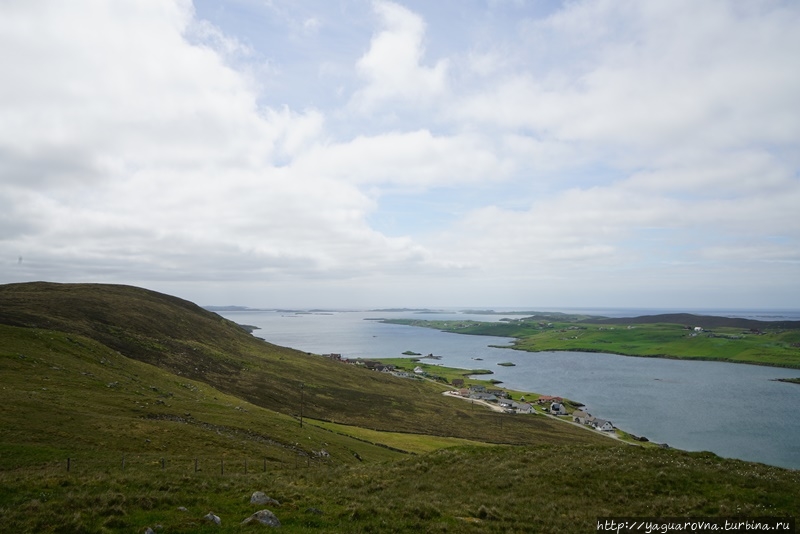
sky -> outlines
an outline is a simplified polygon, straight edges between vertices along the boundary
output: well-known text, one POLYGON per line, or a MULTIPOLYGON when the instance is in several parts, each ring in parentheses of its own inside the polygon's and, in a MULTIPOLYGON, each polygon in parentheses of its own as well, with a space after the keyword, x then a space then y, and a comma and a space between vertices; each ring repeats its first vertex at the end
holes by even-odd
POLYGON ((800 301, 800 3, 793 0, 407 0, 3 0, 0 13, 0 283, 33 281, 121 283, 145 287, 208 305, 344 308, 385 307, 597 307, 798 309, 800 301))

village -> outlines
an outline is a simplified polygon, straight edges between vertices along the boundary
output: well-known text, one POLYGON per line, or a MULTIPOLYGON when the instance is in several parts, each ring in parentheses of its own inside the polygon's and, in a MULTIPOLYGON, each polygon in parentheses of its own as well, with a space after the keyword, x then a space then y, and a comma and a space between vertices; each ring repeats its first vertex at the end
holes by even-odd
MULTIPOLYGON (((616 430, 611 421, 595 417, 583 409, 575 409, 568 411, 569 406, 562 397, 544 395, 528 400, 523 396, 517 401, 512 399, 508 392, 499 388, 492 388, 479 384, 473 384, 466 387, 464 379, 455 377, 449 384, 455 389, 445 392, 445 395, 478 402, 496 411, 511 414, 543 414, 559 418, 603 432, 612 433, 616 430)), ((323 354, 323 356, 344 363, 363 367, 376 372, 387 373, 402 379, 425 379, 448 384, 445 378, 428 373, 420 366, 415 366, 412 372, 399 369, 394 365, 366 359, 347 359, 338 354, 323 354)))
MULTIPOLYGON (((567 409, 567 405, 561 397, 542 395, 528 402, 523 395, 518 402, 511 399, 509 393, 501 389, 491 389, 481 385, 472 385, 467 388, 462 388, 449 392, 450 395, 496 405, 501 411, 511 414, 544 414, 568 420, 604 432, 614 432, 615 428, 610 421, 594 417, 589 413, 580 409, 575 409, 571 414, 567 409)), ((460 379, 455 379, 452 384, 456 386, 460 379)))

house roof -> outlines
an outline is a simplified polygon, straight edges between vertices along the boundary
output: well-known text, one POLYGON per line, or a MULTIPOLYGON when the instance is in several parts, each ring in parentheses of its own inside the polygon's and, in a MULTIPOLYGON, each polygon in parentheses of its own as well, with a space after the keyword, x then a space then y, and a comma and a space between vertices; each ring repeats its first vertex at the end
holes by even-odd
POLYGON ((545 395, 541 395, 537 400, 540 402, 560 402, 563 400, 561 397, 545 395))

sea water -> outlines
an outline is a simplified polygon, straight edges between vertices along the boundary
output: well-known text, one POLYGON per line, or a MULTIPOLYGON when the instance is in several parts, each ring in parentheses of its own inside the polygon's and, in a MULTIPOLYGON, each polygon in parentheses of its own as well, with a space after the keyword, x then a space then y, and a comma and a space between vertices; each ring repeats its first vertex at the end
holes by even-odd
MULTIPOLYGON (((800 370, 718 362, 627 357, 609 354, 572 352, 548 352, 532 353, 496 347, 510 345, 513 340, 507 338, 454 334, 426 328, 381 323, 373 319, 412 318, 416 319, 500 321, 504 315, 463 314, 455 312, 428 314, 405 311, 348 311, 302 313, 282 311, 221 312, 225 317, 238 323, 259 326, 253 334, 272 343, 316 354, 339 353, 348 358, 377 358, 402 357, 404 351, 441 356, 440 360, 425 360, 430 363, 467 369, 488 369, 508 388, 570 398, 585 404, 588 411, 597 417, 610 420, 619 428, 660 443, 691 451, 706 450, 725 457, 736 458, 796 469, 800 469, 800 419, 795 415, 800 405, 800 385, 773 381, 777 378, 800 377, 800 370), (514 367, 497 366, 502 362, 514 362, 514 367)), ((800 316, 796 311, 752 311, 709 310, 692 312, 707 315, 724 315, 777 320, 797 320, 800 316)), ((563 310, 575 313, 588 313, 617 317, 669 312, 652 310, 563 310)))

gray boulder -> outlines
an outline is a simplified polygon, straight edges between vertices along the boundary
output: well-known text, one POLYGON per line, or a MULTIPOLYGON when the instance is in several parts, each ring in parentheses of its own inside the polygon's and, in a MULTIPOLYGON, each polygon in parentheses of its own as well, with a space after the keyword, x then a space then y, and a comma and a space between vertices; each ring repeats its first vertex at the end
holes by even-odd
POLYGON ((274 527, 280 527, 281 523, 271 510, 264 509, 256 512, 249 517, 242 521, 242 525, 257 523, 267 526, 274 527))
POLYGON ((214 512, 209 512, 203 519, 216 524, 219 525, 221 524, 221 518, 213 513, 214 512))
POLYGON ((252 494, 250 501, 251 504, 262 505, 269 505, 280 506, 280 502, 268 496, 263 492, 257 491, 252 494))

